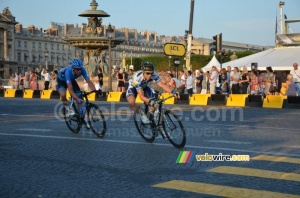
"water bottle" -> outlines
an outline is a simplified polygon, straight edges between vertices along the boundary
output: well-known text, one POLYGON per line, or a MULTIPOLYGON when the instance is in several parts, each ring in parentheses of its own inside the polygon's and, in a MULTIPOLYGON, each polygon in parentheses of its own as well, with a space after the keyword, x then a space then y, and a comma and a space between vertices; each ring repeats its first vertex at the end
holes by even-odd
POLYGON ((80 109, 80 113, 83 120, 85 116, 86 106, 84 103, 80 109))

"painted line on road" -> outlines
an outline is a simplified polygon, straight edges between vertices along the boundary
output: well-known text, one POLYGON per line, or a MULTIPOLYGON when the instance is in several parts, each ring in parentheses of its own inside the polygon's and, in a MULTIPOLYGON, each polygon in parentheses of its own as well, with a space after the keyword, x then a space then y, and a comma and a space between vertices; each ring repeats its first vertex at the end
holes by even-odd
POLYGON ((247 176, 263 178, 271 179, 284 180, 300 182, 300 174, 283 172, 274 171, 264 170, 249 168, 234 167, 228 166, 222 166, 218 167, 208 170, 208 172, 219 173, 236 175, 247 176))
MULTIPOLYGON (((132 144, 149 145, 153 145, 164 146, 173 147, 171 144, 153 143, 150 144, 145 142, 124 141, 119 140, 115 140, 95 139, 91 139, 74 137, 54 136, 41 135, 23 134, 22 134, 1 133, 0 134, 0 135, 7 136, 12 136, 27 137, 44 138, 63 139, 75 140, 92 141, 97 141, 102 142, 100 141, 114 143, 132 144)), ((185 150, 189 148, 192 149, 203 149, 216 150, 221 151, 219 150, 226 151, 231 151, 243 153, 265 154, 268 155, 289 156, 292 157, 300 157, 300 154, 292 153, 285 153, 269 152, 250 150, 240 149, 236 149, 217 147, 204 147, 200 146, 186 145, 184 148, 185 150)))
POLYGON ((279 162, 283 162, 296 164, 300 164, 300 159, 296 158, 283 157, 263 155, 259 155, 259 156, 252 157, 251 160, 261 160, 266 161, 279 162))
POLYGON ((174 180, 166 182, 157 184, 152 186, 152 187, 156 187, 170 189, 179 190, 189 192, 199 193, 204 194, 217 196, 224 197, 238 197, 242 198, 257 197, 266 197, 279 198, 286 197, 295 198, 299 198, 299 195, 296 195, 280 193, 268 191, 260 190, 249 189, 245 188, 241 188, 226 186, 219 185, 209 184, 198 182, 193 182, 178 180, 174 180))

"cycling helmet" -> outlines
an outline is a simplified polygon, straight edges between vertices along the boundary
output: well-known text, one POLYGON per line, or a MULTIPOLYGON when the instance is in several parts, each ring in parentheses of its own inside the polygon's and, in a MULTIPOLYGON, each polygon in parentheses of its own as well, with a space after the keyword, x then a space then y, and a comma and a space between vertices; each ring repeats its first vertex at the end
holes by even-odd
POLYGON ((154 69, 154 65, 152 63, 148 62, 144 62, 141 68, 143 71, 152 71, 153 73, 154 69))
POLYGON ((83 63, 80 59, 76 58, 72 60, 71 63, 72 69, 82 69, 83 67, 83 63))

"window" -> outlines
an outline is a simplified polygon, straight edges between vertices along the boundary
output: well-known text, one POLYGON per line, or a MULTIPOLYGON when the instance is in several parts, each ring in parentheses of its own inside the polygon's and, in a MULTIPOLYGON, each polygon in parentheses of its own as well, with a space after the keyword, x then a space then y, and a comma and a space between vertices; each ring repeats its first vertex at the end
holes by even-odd
POLYGON ((65 48, 64 50, 65 46, 63 45, 62 44, 62 49, 64 52, 65 48))
POLYGON ((24 41, 24 47, 27 48, 27 41, 24 41))
POLYGON ((22 61, 21 60, 21 52, 18 52, 18 53, 17 57, 18 55, 17 59, 18 57, 18 62, 22 61))
POLYGON ((44 46, 45 49, 47 49, 47 43, 45 43, 44 46))
POLYGON ((41 47, 42 43, 40 41, 39 43, 39 49, 41 49, 41 47))
POLYGON ((54 44, 51 44, 51 49, 54 49, 54 44))
POLYGON ((59 50, 59 44, 57 44, 57 50, 59 50))
POLYGON ((32 48, 35 49, 35 42, 32 42, 32 48))
POLYGON ((18 47, 21 47, 21 41, 18 41, 18 47))

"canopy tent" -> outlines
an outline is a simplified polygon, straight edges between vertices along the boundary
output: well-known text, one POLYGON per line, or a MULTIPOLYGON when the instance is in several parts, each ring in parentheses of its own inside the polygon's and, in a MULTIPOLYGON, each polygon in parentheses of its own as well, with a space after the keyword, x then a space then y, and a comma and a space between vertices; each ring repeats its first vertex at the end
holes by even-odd
POLYGON ((240 67, 246 66, 248 70, 251 70, 251 63, 257 63, 258 66, 258 70, 266 70, 266 67, 271 66, 273 70, 289 70, 293 69, 293 63, 300 63, 300 47, 285 47, 281 48, 274 48, 251 55, 238 59, 221 64, 223 68, 227 68, 227 66, 235 67, 242 68, 240 67))
POLYGON ((216 55, 214 55, 210 62, 205 66, 202 68, 203 72, 210 71, 212 67, 213 66, 217 66, 215 67, 220 68, 220 64, 216 57, 214 56, 216 55))

